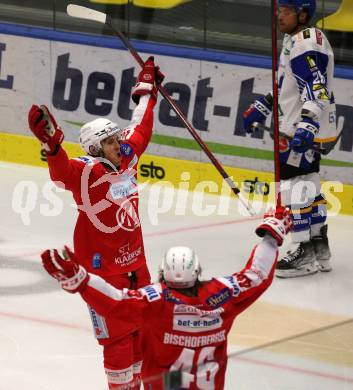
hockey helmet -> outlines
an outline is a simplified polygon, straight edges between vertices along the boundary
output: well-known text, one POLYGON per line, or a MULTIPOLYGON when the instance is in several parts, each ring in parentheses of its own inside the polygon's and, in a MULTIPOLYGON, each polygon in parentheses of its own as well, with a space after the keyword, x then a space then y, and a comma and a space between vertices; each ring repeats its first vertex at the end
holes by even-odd
POLYGON ((121 135, 123 134, 123 130, 118 127, 117 124, 105 118, 98 118, 94 120, 87 123, 81 127, 79 141, 81 146, 85 151, 88 154, 92 156, 98 156, 102 148, 101 143, 102 141, 111 136, 116 134, 121 135))
POLYGON ((296 8, 295 9, 298 14, 300 11, 305 10, 308 12, 309 18, 312 18, 316 10, 316 0, 279 0, 279 6, 290 7, 296 8))
POLYGON ((187 247, 178 246, 170 248, 165 255, 160 266, 160 275, 167 285, 173 288, 186 288, 193 287, 201 271, 200 265, 197 256, 193 250, 187 247))

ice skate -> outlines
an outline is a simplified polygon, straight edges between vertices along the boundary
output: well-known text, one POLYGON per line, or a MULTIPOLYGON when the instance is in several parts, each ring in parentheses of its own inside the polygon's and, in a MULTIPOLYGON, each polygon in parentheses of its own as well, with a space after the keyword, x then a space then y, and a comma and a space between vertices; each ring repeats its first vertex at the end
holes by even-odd
POLYGON ((299 243, 295 249, 289 250, 285 256, 278 262, 276 268, 275 275, 280 278, 288 278, 304 276, 316 273, 319 269, 316 261, 316 257, 313 243, 311 241, 299 243))

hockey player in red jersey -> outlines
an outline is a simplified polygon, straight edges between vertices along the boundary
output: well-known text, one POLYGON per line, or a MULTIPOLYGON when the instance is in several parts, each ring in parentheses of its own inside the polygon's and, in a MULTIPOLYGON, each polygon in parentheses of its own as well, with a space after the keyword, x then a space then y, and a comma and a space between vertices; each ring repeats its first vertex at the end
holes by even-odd
MULTIPOLYGON (((98 118, 85 124, 80 131, 80 144, 88 155, 83 157, 69 159, 61 144, 64 138, 63 132, 45 106, 32 106, 28 118, 30 130, 39 139, 47 153, 47 157, 51 179, 71 191, 78 206, 78 217, 74 234, 74 248, 77 261, 89 272, 100 276, 117 288, 137 289, 150 283, 150 275, 146 264, 141 227, 138 214, 137 165, 139 158, 146 148, 151 138, 153 122, 153 111, 157 98, 157 89, 156 84, 161 82, 164 76, 155 65, 153 57, 149 57, 145 64, 132 91, 132 98, 137 105, 133 112, 132 121, 127 128, 121 129, 107 118, 98 118)), ((141 352, 139 348, 139 318, 132 318, 129 323, 123 322, 118 318, 106 316, 104 309, 89 307, 91 317, 96 337, 104 349, 104 365, 110 388, 129 381, 133 376, 138 377, 141 367, 141 352)))
POLYGON ((62 256, 57 250, 48 250, 42 253, 43 266, 50 275, 59 280, 63 289, 72 293, 79 292, 84 300, 95 308, 103 315, 117 316, 125 326, 137 315, 143 315, 143 357, 142 378, 146 389, 158 390, 163 389, 162 373, 175 371, 180 373, 180 383, 172 387, 183 389, 196 389, 221 390, 224 386, 224 379, 227 362, 227 336, 235 318, 258 298, 271 284, 278 254, 278 248, 291 226, 291 219, 287 209, 278 209, 275 214, 266 215, 255 232, 264 239, 254 248, 244 269, 231 275, 206 281, 199 281, 200 267, 198 258, 191 249, 184 247, 174 247, 168 251, 160 267, 160 282, 137 290, 119 290, 108 284, 100 277, 90 274, 77 262, 74 254, 67 247, 62 256))

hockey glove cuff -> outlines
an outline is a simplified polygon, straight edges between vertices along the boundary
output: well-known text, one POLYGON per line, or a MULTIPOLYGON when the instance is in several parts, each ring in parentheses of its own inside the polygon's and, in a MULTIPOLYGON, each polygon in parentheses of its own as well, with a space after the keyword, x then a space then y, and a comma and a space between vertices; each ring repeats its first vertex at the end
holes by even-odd
POLYGON ((297 129, 294 136, 292 141, 290 142, 290 146, 295 152, 300 153, 304 153, 309 149, 313 147, 315 135, 319 132, 319 123, 316 122, 309 118, 302 118, 301 122, 297 123, 297 129))
POLYGON ((154 65, 154 57, 150 56, 144 64, 144 66, 138 76, 136 84, 132 90, 132 100, 138 105, 140 97, 150 93, 156 100, 158 94, 157 85, 161 83, 164 78, 164 74, 160 71, 159 67, 154 65))
POLYGON ((275 238, 279 246, 281 246, 287 233, 289 232, 292 226, 292 218, 290 214, 290 210, 287 208, 279 207, 275 211, 271 210, 265 214, 262 222, 256 229, 256 234, 260 237, 264 237, 266 233, 270 234, 274 238, 275 238))
POLYGON ((263 96, 258 99, 244 112, 243 117, 243 126, 246 132, 251 133, 257 129, 252 126, 256 122, 264 124, 267 118, 271 115, 273 102, 273 98, 271 94, 267 94, 269 95, 263 96))

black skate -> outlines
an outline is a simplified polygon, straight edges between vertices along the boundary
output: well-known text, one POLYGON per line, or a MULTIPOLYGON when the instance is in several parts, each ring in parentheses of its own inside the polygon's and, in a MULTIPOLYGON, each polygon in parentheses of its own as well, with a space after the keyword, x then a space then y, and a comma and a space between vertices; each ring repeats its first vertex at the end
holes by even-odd
POLYGON ((277 264, 276 268, 275 275, 280 278, 289 278, 303 276, 313 274, 319 271, 318 265, 316 261, 316 257, 313 243, 311 241, 299 243, 296 249, 287 252, 287 253, 277 264))
POLYGON ((332 266, 330 260, 331 256, 331 252, 329 247, 327 233, 327 225, 323 225, 320 230, 320 236, 312 237, 311 241, 313 244, 320 271, 324 272, 328 272, 332 270, 332 266))

